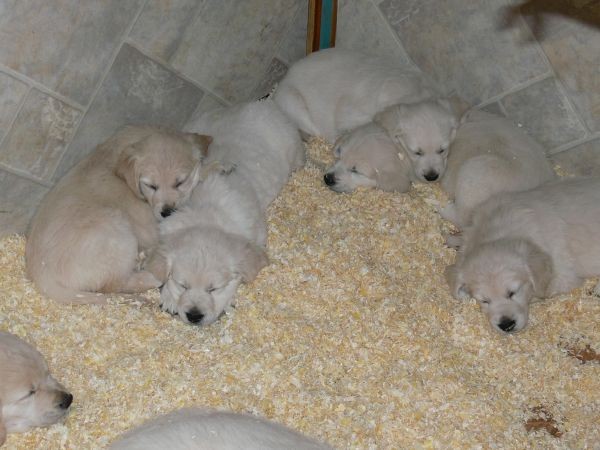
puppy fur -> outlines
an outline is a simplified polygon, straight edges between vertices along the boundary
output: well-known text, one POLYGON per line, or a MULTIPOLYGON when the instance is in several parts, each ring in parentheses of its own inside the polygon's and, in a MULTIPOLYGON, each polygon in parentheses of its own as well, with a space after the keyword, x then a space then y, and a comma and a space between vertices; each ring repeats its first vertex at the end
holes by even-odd
POLYGON ((450 147, 446 171, 440 184, 452 200, 441 212, 443 218, 452 222, 460 228, 467 224, 472 210, 493 195, 502 192, 515 192, 531 189, 556 177, 542 147, 533 139, 520 129, 504 118, 478 110, 473 110, 466 115, 464 121, 459 127, 454 141, 450 147))
POLYGON ((324 450, 332 448, 284 426, 252 415, 192 408, 188 408, 173 412, 150 421, 127 433, 111 445, 111 450, 185 450, 191 449, 202 450, 280 450, 284 449, 305 450, 324 450))
POLYGON ((233 301, 238 285, 242 282, 252 281, 268 261, 265 251, 266 239, 266 209, 287 181, 291 172, 304 164, 303 146, 297 130, 272 101, 267 99, 207 114, 188 124, 188 129, 213 135, 214 141, 207 161, 211 164, 217 162, 230 170, 211 174, 193 192, 189 204, 161 223, 161 246, 148 261, 147 268, 165 283, 161 290, 161 307, 188 323, 204 325, 214 322, 233 301))
MULTIPOLYGON (((447 269, 447 277, 452 294, 457 298, 473 297, 477 299, 493 327, 502 332, 518 332, 527 325, 529 305, 533 298, 544 298, 567 292, 582 284, 586 277, 600 276, 600 178, 579 178, 551 182, 525 192, 499 194, 477 207, 472 216, 472 222, 463 232, 463 244, 458 253, 456 263, 447 269)), ((596 285, 595 291, 599 294, 600 290, 596 285)))
POLYGON ((201 173, 201 158, 212 138, 189 133, 185 134, 148 126, 130 126, 122 129, 72 169, 44 198, 31 224, 26 247, 26 265, 28 275, 43 294, 58 301, 80 303, 103 303, 106 299, 101 293, 113 292, 134 293, 160 286, 160 282, 149 272, 136 270, 138 253, 158 245, 158 222, 187 200, 201 173))
POLYGON ((389 107, 375 115, 374 122, 381 126, 387 132, 394 143, 407 155, 413 170, 413 177, 420 181, 427 182, 436 181, 443 175, 446 168, 449 147, 455 136, 459 122, 459 118, 452 108, 451 104, 445 99, 418 102, 413 104, 399 104, 389 107))
POLYGON ((396 103, 411 103, 430 98, 436 94, 422 73, 409 66, 395 66, 386 61, 364 54, 336 48, 332 48, 313 53, 297 62, 291 67, 275 91, 274 100, 303 133, 324 138, 333 143, 341 132, 352 129, 371 121, 376 112, 396 103))
POLYGON ((344 134, 337 140, 334 146, 334 154, 336 161, 333 166, 329 168, 324 176, 324 180, 327 186, 337 192, 351 192, 360 186, 375 187, 387 191, 407 192, 410 187, 413 173, 411 164, 404 150, 399 150, 382 128, 371 122, 344 134))
POLYGON ((73 399, 72 395, 50 375, 45 359, 36 349, 15 335, 0 331, 0 446, 5 442, 7 433, 22 432, 34 427, 42 427, 56 423, 66 415, 73 399))

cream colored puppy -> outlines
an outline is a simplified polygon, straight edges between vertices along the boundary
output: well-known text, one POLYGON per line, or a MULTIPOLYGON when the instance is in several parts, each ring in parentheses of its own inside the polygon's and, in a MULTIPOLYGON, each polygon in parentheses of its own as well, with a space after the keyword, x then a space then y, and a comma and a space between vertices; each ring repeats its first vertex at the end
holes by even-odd
POLYGON ((376 187, 385 191, 405 192, 409 190, 413 176, 412 166, 404 150, 399 150, 384 130, 374 123, 369 123, 342 135, 336 142, 334 148, 335 164, 329 168, 324 176, 324 181, 326 185, 336 192, 350 192, 361 186, 376 187))
POLYGON ((161 223, 161 247, 148 261, 147 268, 165 283, 161 290, 161 307, 187 323, 205 325, 216 321, 227 306, 233 304, 237 288, 241 282, 250 282, 268 262, 265 251, 266 239, 266 208, 277 195, 293 171, 304 164, 303 146, 297 130, 271 100, 240 105, 205 115, 187 125, 188 129, 214 136, 208 163, 217 163, 231 169, 222 173, 212 172, 194 191, 188 205, 161 223))
POLYGON ((456 137, 450 148, 446 172, 441 180, 442 187, 452 200, 441 212, 443 218, 452 222, 460 228, 467 225, 472 210, 494 194, 527 190, 554 179, 555 175, 542 147, 532 138, 509 121, 501 117, 474 109, 466 115, 456 134, 456 137))
POLYGON ((158 222, 169 215, 188 198, 201 176, 201 156, 207 152, 211 137, 176 132, 149 126, 130 126, 122 129, 72 169, 44 198, 31 224, 26 247, 26 263, 28 275, 43 294, 58 301, 79 303, 102 302, 106 299, 101 293, 116 292, 135 293, 159 286, 160 282, 149 272, 136 270, 138 253, 158 245, 158 222))
POLYGON ((7 433, 16 432, 22 432, 34 427, 42 427, 56 423, 66 415, 74 397, 59 383, 50 374, 45 359, 37 350, 16 336, 5 332, 0 332, 0 447, 5 441, 7 433))
POLYGON ((415 103, 432 97, 436 94, 419 71, 409 66, 398 66, 369 55, 336 48, 332 48, 313 53, 293 64, 274 92, 274 100, 304 134, 323 137, 333 144, 341 132, 352 129, 371 121, 375 113, 397 103, 415 103))
POLYGON ((375 115, 374 121, 384 129, 400 150, 404 151, 412 165, 414 177, 419 181, 428 182, 436 181, 443 175, 446 168, 449 148, 456 134, 460 116, 455 113, 449 101, 441 99, 409 104, 400 104, 392 106, 375 115))
POLYGON ((333 448, 307 437, 287 427, 252 415, 192 408, 175 411, 150 421, 127 433, 111 445, 110 450, 286 450, 324 450, 333 448))
MULTIPOLYGON (((581 285, 586 277, 600 276, 600 178, 582 178, 550 182, 529 191, 496 195, 478 207, 472 215, 472 224, 465 229, 463 235, 463 245, 457 255, 456 263, 448 268, 447 275, 452 294, 457 298, 474 297, 480 304, 492 326, 501 332, 510 333, 522 330, 528 322, 529 305, 533 298, 544 298, 567 292, 581 285)), ((596 286, 595 291, 600 295, 600 286, 596 286)))

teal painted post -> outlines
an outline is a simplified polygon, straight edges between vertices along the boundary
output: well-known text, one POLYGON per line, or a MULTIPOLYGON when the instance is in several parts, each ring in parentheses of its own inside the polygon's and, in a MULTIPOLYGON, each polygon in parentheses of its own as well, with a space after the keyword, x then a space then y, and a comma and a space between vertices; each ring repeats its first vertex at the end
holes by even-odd
POLYGON ((322 0, 321 22, 320 25, 320 34, 319 49, 323 49, 331 47, 332 27, 333 20, 334 14, 334 0, 322 0))

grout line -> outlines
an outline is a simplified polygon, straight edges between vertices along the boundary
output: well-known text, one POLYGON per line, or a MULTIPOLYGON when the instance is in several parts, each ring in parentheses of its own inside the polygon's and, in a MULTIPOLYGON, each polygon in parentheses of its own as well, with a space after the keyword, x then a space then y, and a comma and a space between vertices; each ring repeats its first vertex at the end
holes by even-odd
POLYGON ((526 81, 517 85, 510 89, 494 96, 490 97, 474 106, 477 108, 483 107, 495 102, 499 101, 505 97, 509 95, 513 94, 530 86, 544 80, 554 77, 554 74, 551 70, 540 75, 533 77, 526 81))
POLYGON ((169 71, 173 73, 182 79, 202 90, 205 94, 207 93, 216 98, 221 102, 228 106, 232 104, 210 89, 203 86, 199 83, 172 67, 172 65, 160 57, 151 54, 145 50, 140 47, 131 38, 126 38, 124 42, 134 48, 148 58, 159 64, 169 71))
POLYGON ((575 147, 595 140, 600 138, 600 132, 592 134, 590 134, 584 137, 570 142, 557 147, 546 152, 551 156, 568 151, 575 147))
POLYGON ((16 122, 18 117, 22 110, 26 100, 30 93, 33 88, 30 86, 28 86, 27 90, 23 96, 15 113, 13 117, 10 122, 6 128, 6 133, 0 139, 0 149, 1 149, 5 141, 12 130, 13 127, 16 122))
POLYGON ((86 107, 53 90, 48 88, 44 85, 39 82, 32 79, 4 65, 0 64, 0 72, 3 72, 12 77, 26 84, 31 88, 34 88, 39 91, 47 95, 51 96, 60 101, 77 110, 83 111, 86 107))
POLYGON ((0 170, 2 170, 13 175, 20 177, 46 188, 50 188, 54 185, 52 183, 40 179, 24 171, 10 167, 5 164, 0 162, 0 170))

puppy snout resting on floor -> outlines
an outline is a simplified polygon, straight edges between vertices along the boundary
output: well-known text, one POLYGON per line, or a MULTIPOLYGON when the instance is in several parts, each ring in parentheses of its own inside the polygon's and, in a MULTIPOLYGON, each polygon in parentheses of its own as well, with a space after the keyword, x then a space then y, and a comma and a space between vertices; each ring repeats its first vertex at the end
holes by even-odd
POLYGON ((265 251, 266 239, 266 208, 277 195, 293 171, 304 164, 303 147, 297 130, 270 99, 250 103, 203 115, 197 120, 187 125, 189 129, 214 136, 208 163, 212 164, 218 161, 220 165, 231 170, 211 172, 202 183, 195 188, 188 205, 181 208, 161 223, 161 245, 148 261, 145 267, 165 283, 161 291, 161 307, 189 324, 205 325, 214 322, 233 301, 240 282, 251 282, 268 261, 265 251))
MULTIPOLYGON (((529 305, 533 298, 544 298, 567 292, 581 285, 586 277, 600 276, 600 178, 583 178, 550 182, 525 192, 498 194, 477 208, 472 216, 472 223, 463 231, 463 242, 454 265, 447 268, 447 278, 452 294, 457 298, 474 297, 480 304, 483 311, 494 328, 502 332, 509 333, 520 331, 527 325, 529 314, 529 305)), ((599 294, 600 288, 596 285, 595 291, 599 294)))
POLYGON ((474 109, 466 115, 458 129, 455 139, 451 146, 446 172, 441 181, 442 188, 447 192, 452 200, 441 212, 442 217, 460 227, 467 225, 472 210, 494 194, 505 192, 515 192, 530 189, 556 178, 542 147, 532 138, 505 118, 474 109))
POLYGON ((165 449, 176 450, 322 450, 332 449, 327 444, 321 443, 284 426, 255 416, 222 411, 214 411, 195 408, 186 408, 149 421, 138 428, 127 433, 111 446, 110 450, 161 450, 165 449))
POLYGON ((42 427, 56 423, 66 415, 74 397, 59 383, 50 374, 46 362, 41 354, 34 348, 16 336, 5 332, 0 332, 0 447, 5 441, 7 433, 16 432, 22 432, 34 427, 42 427))
POLYGON ((284 78, 279 84, 274 94, 274 101, 288 116, 304 134, 320 136, 333 143, 342 132, 370 122, 375 114, 389 106, 399 103, 413 103, 434 97, 436 93, 422 73, 409 66, 395 66, 384 60, 368 55, 341 49, 332 48, 313 53, 297 62, 291 67, 284 78))
POLYGON ((106 300, 101 293, 118 292, 129 293, 142 292, 162 284, 150 272, 136 270, 138 254, 158 245, 158 222, 169 216, 181 204, 186 201, 201 177, 201 159, 206 153, 211 137, 177 132, 151 126, 131 126, 123 128, 67 173, 45 197, 31 223, 26 246, 26 266, 28 275, 44 295, 59 301, 79 303, 100 303, 106 300))

